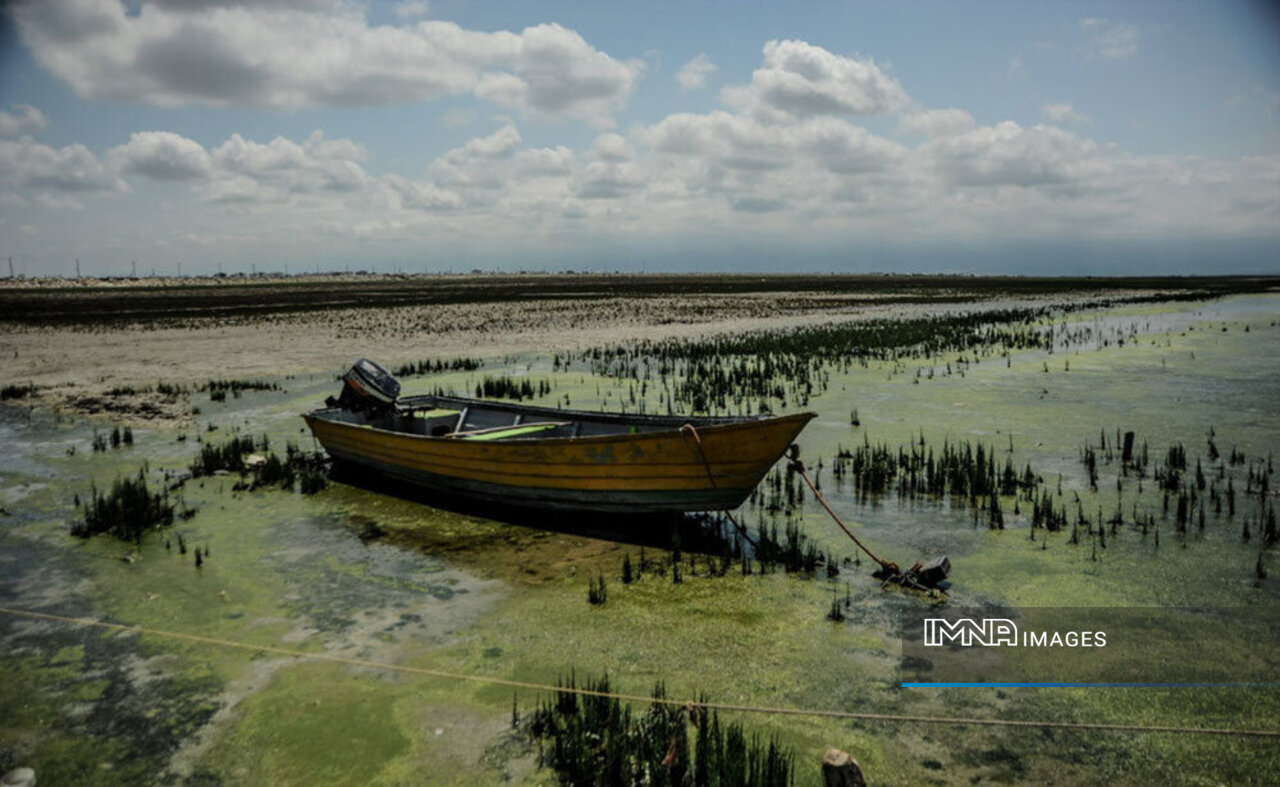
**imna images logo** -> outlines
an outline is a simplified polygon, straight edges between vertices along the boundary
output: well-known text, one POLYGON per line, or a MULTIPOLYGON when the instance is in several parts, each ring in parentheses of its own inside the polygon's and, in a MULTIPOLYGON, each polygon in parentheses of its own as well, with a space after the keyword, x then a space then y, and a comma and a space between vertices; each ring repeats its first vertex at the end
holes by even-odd
POLYGON ((1018 646, 1018 628, 1010 619, 994 618, 985 618, 979 621, 971 618, 959 618, 952 620, 941 618, 925 618, 924 623, 924 646, 941 647, 952 641, 966 647, 975 645, 988 646, 1018 646))

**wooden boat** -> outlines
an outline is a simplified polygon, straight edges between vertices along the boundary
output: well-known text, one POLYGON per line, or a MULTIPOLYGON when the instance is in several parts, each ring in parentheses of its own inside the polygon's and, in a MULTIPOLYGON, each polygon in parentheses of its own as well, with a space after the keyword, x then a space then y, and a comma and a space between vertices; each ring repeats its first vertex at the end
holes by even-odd
MULTIPOLYGON (((315 437, 334 460, 431 490, 486 503, 546 509, 628 512, 724 510, 741 504, 815 414, 805 413, 784 416, 696 417, 593 413, 446 396, 419 396, 396 399, 388 406, 376 392, 355 392, 349 381, 342 398, 303 416, 315 437)), ((359 381, 365 389, 376 375, 364 374, 359 381)))

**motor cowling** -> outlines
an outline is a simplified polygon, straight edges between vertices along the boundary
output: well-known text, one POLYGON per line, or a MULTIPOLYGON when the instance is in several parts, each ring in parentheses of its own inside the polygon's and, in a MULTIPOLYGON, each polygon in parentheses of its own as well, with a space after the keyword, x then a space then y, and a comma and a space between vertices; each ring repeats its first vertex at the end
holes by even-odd
POLYGON ((400 383, 384 368, 375 362, 366 358, 361 358, 341 376, 344 384, 341 393, 333 405, 355 410, 370 411, 380 411, 393 409, 401 388, 400 383))

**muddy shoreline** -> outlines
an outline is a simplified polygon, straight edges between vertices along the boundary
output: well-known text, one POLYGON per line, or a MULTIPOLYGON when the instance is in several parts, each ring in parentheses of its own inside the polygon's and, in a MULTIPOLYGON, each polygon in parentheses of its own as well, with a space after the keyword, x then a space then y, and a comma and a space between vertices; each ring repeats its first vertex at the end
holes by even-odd
POLYGON ((171 425, 190 423, 194 408, 186 395, 156 391, 156 387, 198 388, 212 380, 329 376, 337 374, 356 358, 369 355, 388 365, 458 357, 494 359, 529 353, 579 350, 618 342, 700 337, 841 321, 890 318, 976 309, 1209 298, 1226 292, 1267 290, 1277 282, 1258 278, 1080 279, 848 276, 530 276, 393 276, 134 281, 12 281, 0 286, 0 379, 15 404, 46 407, 74 416, 101 416, 138 424, 171 425))

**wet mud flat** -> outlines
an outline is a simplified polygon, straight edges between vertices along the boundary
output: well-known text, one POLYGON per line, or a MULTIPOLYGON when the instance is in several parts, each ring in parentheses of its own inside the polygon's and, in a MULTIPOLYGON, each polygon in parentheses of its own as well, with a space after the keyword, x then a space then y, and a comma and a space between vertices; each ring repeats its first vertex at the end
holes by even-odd
MULTIPOLYGON (((645 696, 661 681, 668 695, 743 704, 924 715, 1268 728, 1280 725, 1280 697, 1274 689, 910 690, 898 688, 898 614, 939 601, 880 590, 863 558, 782 468, 738 514, 753 535, 776 529, 777 555, 755 554, 718 521, 705 541, 671 523, 555 522, 432 505, 418 496, 337 480, 318 493, 243 485, 238 473, 192 478, 169 494, 196 513, 134 543, 68 535, 88 494, 144 467, 156 484, 189 468, 204 447, 264 434, 273 451, 311 447, 297 417, 336 387, 331 374, 245 376, 268 384, 216 395, 207 375, 174 368, 167 377, 185 417, 169 421, 10 402, 0 426, 10 450, 1 457, 3 605, 369 662, 536 683, 608 675, 615 690, 645 696), (111 431, 126 424, 133 440, 113 445, 111 431), (588 603, 596 582, 607 585, 607 600, 588 603), (800 559, 786 556, 793 531, 800 559)), ((662 412, 696 407, 810 409, 820 414, 800 440, 802 455, 836 510, 881 551, 899 559, 947 553, 955 566, 948 605, 1053 605, 1065 596, 1083 606, 1280 606, 1275 549, 1265 537, 1270 496, 1257 488, 1279 440, 1280 300, 1258 296, 1091 305, 966 327, 945 345, 819 358, 788 324, 759 324, 717 340, 714 320, 671 344, 659 335, 630 344, 625 331, 572 352, 552 340, 539 349, 485 353, 481 364, 406 375, 405 392, 471 392, 489 380, 528 381, 539 404, 662 412), (858 447, 935 451, 964 443, 1042 479, 1034 494, 1068 513, 1065 527, 1047 528, 1020 493, 995 495, 1003 527, 991 527, 989 494, 918 494, 853 471, 858 447), (693 402, 698 388, 714 394, 716 367, 777 378, 750 399, 693 402), (1106 455, 1116 432, 1133 430, 1152 456, 1141 482, 1106 455), (1186 451, 1179 489, 1166 497, 1156 476, 1177 445, 1186 451), (1196 458, 1207 482, 1180 525, 1177 494, 1196 489, 1196 458), (1236 513, 1226 511, 1226 480, 1236 489, 1236 513), (1221 514, 1210 503, 1210 483, 1224 495, 1221 514)), ((535 692, 165 638, 5 617, 0 768, 29 765, 48 783, 544 783, 555 779, 527 725, 541 700, 535 692)), ((875 783, 1240 781, 1280 769, 1270 743, 1224 737, 976 728, 743 714, 721 720, 795 753, 797 784, 814 784, 826 746, 852 751, 875 783)), ((461 358, 422 340, 394 363, 461 358)), ((839 339, 841 317, 825 315, 813 324, 839 339)), ((1267 647, 1240 636, 1224 653, 1267 647)), ((518 383, 499 394, 528 398, 518 383)))

